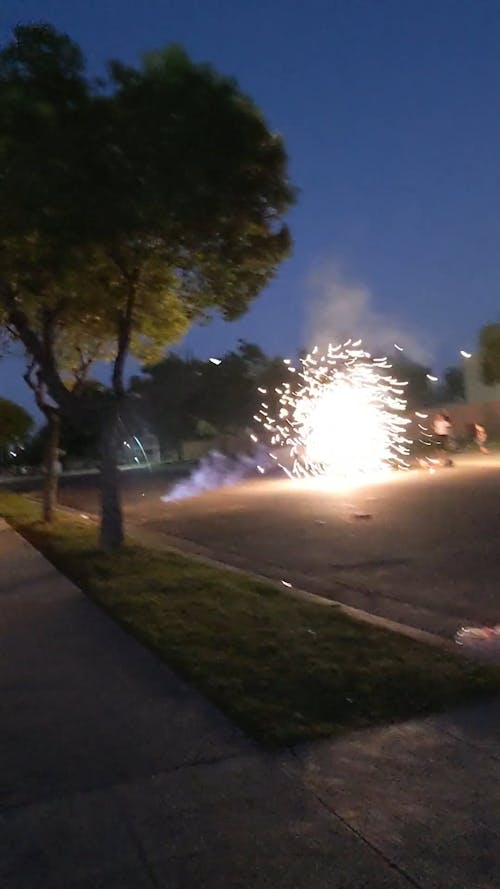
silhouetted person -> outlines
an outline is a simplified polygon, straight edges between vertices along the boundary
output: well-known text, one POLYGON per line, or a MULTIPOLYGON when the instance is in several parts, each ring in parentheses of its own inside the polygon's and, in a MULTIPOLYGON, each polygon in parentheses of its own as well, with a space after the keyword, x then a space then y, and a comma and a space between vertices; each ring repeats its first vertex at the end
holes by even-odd
POLYGON ((481 424, 475 423, 475 441, 477 444, 481 453, 484 454, 488 454, 489 452, 486 446, 487 436, 485 427, 481 424))

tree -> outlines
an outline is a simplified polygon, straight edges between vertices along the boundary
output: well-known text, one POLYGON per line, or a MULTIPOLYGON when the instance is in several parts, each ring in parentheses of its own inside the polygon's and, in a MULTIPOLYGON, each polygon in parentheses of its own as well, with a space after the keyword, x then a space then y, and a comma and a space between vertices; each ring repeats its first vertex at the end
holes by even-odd
MULTIPOLYGON (((76 428, 61 416, 60 431, 60 439, 58 443, 58 451, 64 464, 67 459, 72 459, 88 461, 94 465, 99 461, 99 439, 92 428, 85 429, 80 426, 76 428)), ((47 451, 47 441, 50 436, 50 429, 47 422, 30 438, 24 453, 26 463, 35 466, 46 465, 47 451)))
POLYGON ((480 366, 484 382, 488 385, 492 385, 496 383, 500 382, 500 324, 488 324, 482 328, 479 339, 480 351, 480 366))
MULTIPOLYGON (((23 377, 33 394, 38 408, 45 418, 46 425, 31 443, 30 450, 35 457, 39 450, 39 446, 43 441, 45 481, 42 493, 42 517, 45 522, 50 522, 54 518, 57 502, 60 461, 61 414, 58 406, 48 397, 47 388, 40 370, 35 361, 28 353, 26 357, 26 370, 23 377)), ((104 387, 87 379, 94 361, 107 359, 107 344, 100 336, 100 331, 92 320, 88 318, 86 329, 82 332, 77 330, 61 331, 56 347, 58 364, 64 369, 65 379, 74 394, 93 391, 98 393, 104 387)), ((0 330, 4 338, 0 342, 6 351, 18 338, 15 330, 8 324, 0 330)), ((80 430, 80 435, 87 439, 95 438, 96 429, 86 426, 80 430)), ((67 438, 68 422, 62 426, 67 438)), ((37 456, 35 462, 41 462, 37 456)))
MULTIPOLYGON (((34 395, 37 406, 46 419, 46 425, 39 436, 44 446, 43 460, 45 476, 42 494, 42 520, 49 523, 54 519, 58 498, 60 459, 62 453, 67 453, 67 440, 71 430, 74 436, 77 432, 69 420, 64 421, 59 408, 49 399, 40 368, 36 369, 36 362, 29 358, 24 378, 34 395), (61 448, 61 437, 64 432, 64 440, 61 448)), ((106 354, 96 334, 89 344, 84 342, 90 336, 87 330, 79 342, 73 344, 63 340, 59 345, 58 355, 60 363, 66 367, 66 376, 71 382, 73 393, 92 392, 101 394, 103 386, 87 379, 87 375, 94 361, 106 354)), ((80 437, 92 441, 96 436, 96 429, 92 426, 79 428, 80 437)))
POLYGON ((444 374, 444 387, 443 396, 445 401, 450 401, 452 402, 465 400, 465 388, 464 373, 462 367, 448 367, 444 374))
POLYGON ((240 340, 237 349, 226 353, 218 365, 208 362, 204 365, 201 382, 198 391, 198 402, 193 409, 199 419, 203 419, 219 432, 225 434, 236 434, 248 429, 254 425, 252 418, 260 406, 264 396, 258 389, 273 389, 267 400, 273 401, 274 386, 281 384, 285 375, 282 359, 269 359, 257 345, 240 340))
POLYGON ((392 372, 397 379, 403 382, 407 381, 408 385, 405 388, 405 396, 407 399, 408 408, 412 409, 427 405, 432 404, 435 398, 435 395, 428 378, 430 372, 429 368, 404 356, 394 356, 391 360, 392 372))
POLYGON ((268 282, 290 250, 290 235, 282 220, 294 197, 286 172, 286 156, 281 139, 270 131, 257 108, 235 84, 206 65, 195 65, 179 47, 147 55, 138 69, 112 63, 104 89, 87 79, 81 52, 74 42, 47 25, 16 27, 13 41, 0 52, 0 116, 3 122, 0 149, 0 318, 24 345, 52 400, 73 423, 97 424, 101 430, 101 543, 108 547, 119 546, 123 537, 117 466, 120 414, 126 401, 124 370, 128 353, 149 360, 185 332, 192 321, 220 312, 228 321, 239 317, 268 282), (58 338, 87 329, 94 324, 112 351, 110 388, 103 399, 67 386, 57 354, 58 338))
POLYGON ((237 433, 250 425, 259 401, 257 376, 266 359, 259 347, 240 341, 237 349, 226 353, 217 365, 210 362, 204 363, 195 411, 198 417, 223 434, 237 433))
POLYGON ((24 442, 29 434, 33 426, 33 419, 26 410, 16 403, 4 398, 0 398, 0 448, 4 449, 9 446, 24 442))
POLYGON ((197 408, 200 398, 200 390, 203 384, 203 362, 190 358, 184 359, 174 354, 170 354, 160 362, 142 368, 144 376, 131 378, 130 392, 141 400, 138 403, 140 412, 147 423, 158 437, 162 450, 175 449, 180 460, 183 458, 183 441, 195 436, 199 419, 197 408))
POLYGON ((131 389, 140 399, 143 415, 160 440, 162 446, 175 447, 182 458, 182 441, 197 435, 202 424, 222 434, 241 433, 253 425, 253 417, 263 399, 262 389, 269 390, 267 400, 273 403, 278 400, 273 388, 283 382, 284 366, 281 359, 269 359, 257 345, 240 340, 237 349, 227 353, 216 363, 189 358, 185 359, 173 354, 153 366, 143 368, 144 377, 131 380, 131 389))

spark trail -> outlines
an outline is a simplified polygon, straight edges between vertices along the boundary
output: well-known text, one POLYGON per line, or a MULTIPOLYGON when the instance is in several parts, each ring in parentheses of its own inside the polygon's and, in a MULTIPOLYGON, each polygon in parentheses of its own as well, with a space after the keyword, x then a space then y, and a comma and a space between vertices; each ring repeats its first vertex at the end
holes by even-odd
MULTIPOLYGON (((299 477, 319 476, 350 483, 394 467, 407 467, 412 441, 406 436, 406 428, 410 420, 403 415, 406 408, 405 388, 408 383, 399 381, 391 375, 391 367, 386 358, 372 358, 359 341, 336 346, 330 345, 324 355, 316 347, 295 367, 286 359, 287 370, 294 377, 274 390, 279 397, 278 409, 274 415, 269 407, 268 393, 254 419, 265 431, 272 456, 288 473, 299 477)), ((252 435, 254 441, 260 440, 257 435, 252 435)))

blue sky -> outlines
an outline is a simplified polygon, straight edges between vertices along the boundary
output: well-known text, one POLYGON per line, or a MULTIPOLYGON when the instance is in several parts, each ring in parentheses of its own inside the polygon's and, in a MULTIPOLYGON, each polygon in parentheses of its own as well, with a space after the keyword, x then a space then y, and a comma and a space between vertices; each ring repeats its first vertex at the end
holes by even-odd
MULTIPOLYGON (((500 123, 497 110, 500 81, 500 3, 487 0, 341 0, 251 0, 144 0, 140 3, 105 0, 4 0, 0 14, 0 32, 4 41, 16 20, 48 20, 81 43, 92 71, 99 72, 109 57, 135 62, 143 51, 173 42, 183 43, 195 60, 207 60, 237 80, 262 108, 271 126, 282 133, 289 153, 291 177, 300 190, 299 202, 289 217, 295 242, 294 254, 245 318, 230 326, 217 322, 191 332, 185 346, 201 356, 215 355, 233 346, 239 336, 255 341, 272 353, 290 354, 310 342, 317 328, 336 324, 339 299, 343 307, 342 324, 349 324, 348 299, 354 293, 352 324, 365 333, 399 335, 439 367, 455 362, 460 348, 474 347, 478 327, 499 317, 499 193, 500 123)), ((1 394, 29 403, 16 363, 0 363, 1 394)))

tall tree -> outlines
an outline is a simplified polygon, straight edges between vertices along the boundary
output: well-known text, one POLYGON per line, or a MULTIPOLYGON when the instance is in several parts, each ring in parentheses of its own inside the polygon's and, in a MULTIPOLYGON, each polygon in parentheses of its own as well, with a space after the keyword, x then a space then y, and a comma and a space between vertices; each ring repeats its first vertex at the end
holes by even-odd
POLYGON ((139 398, 138 406, 142 416, 157 436, 162 450, 175 450, 179 459, 183 459, 183 444, 187 439, 195 437, 199 419, 198 409, 203 383, 204 362, 190 358, 184 359, 174 354, 170 354, 161 361, 143 368, 143 376, 131 378, 130 393, 139 398))
MULTIPOLYGON (((237 349, 230 351, 223 356, 219 364, 205 363, 199 388, 195 414, 223 434, 238 433, 254 425, 252 417, 258 409, 263 399, 258 390, 271 384, 271 367, 273 363, 257 345, 240 340, 237 349)), ((282 380, 284 375, 282 362, 279 362, 279 374, 274 375, 274 385, 278 385, 282 380)))
POLYGON ((47 25, 17 27, 12 42, 0 52, 0 117, 2 121, 0 197, 0 307, 4 320, 29 352, 53 402, 73 421, 100 423, 102 438, 101 475, 101 542, 110 548, 121 544, 123 532, 117 468, 120 412, 126 399, 124 372, 128 353, 150 359, 187 330, 192 321, 220 312, 228 321, 241 315, 272 277, 290 247, 290 235, 282 220, 294 197, 287 175, 285 151, 281 139, 269 130, 258 109, 233 82, 206 65, 196 65, 177 47, 146 56, 137 70, 114 62, 103 90, 86 78, 81 51, 69 38, 47 25), (89 323, 95 324, 112 349, 111 384, 105 399, 68 387, 56 353, 59 336, 84 329, 89 323))
POLYGON ((240 433, 254 425, 252 417, 259 408, 265 390, 267 401, 273 403, 278 401, 274 388, 282 382, 285 374, 282 359, 269 359, 257 345, 240 340, 237 349, 228 352, 216 362, 182 358, 172 353, 156 365, 143 367, 144 376, 131 380, 131 391, 140 398, 143 414, 160 439, 162 446, 175 447, 181 457, 183 440, 196 436, 202 422, 220 433, 240 433))

